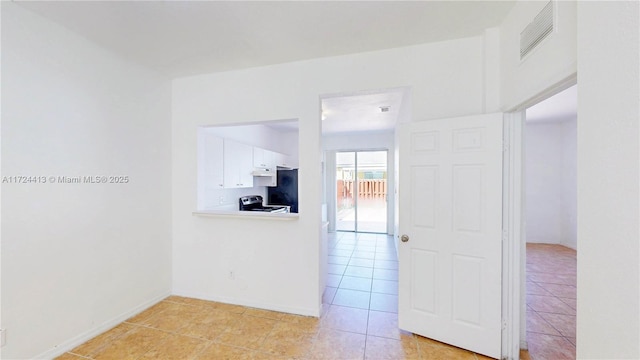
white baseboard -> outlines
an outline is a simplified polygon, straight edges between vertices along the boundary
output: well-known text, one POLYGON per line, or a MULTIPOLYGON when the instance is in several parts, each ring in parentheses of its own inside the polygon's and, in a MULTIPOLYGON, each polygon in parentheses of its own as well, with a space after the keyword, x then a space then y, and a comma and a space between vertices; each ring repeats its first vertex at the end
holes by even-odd
POLYGON ((53 359, 97 336, 107 331, 135 315, 145 310, 158 303, 165 298, 170 295, 170 291, 157 297, 138 306, 133 309, 105 322, 98 326, 91 329, 48 350, 35 357, 35 359, 53 359))
POLYGON ((174 289, 173 294, 179 296, 194 298, 203 300, 220 302, 225 303, 250 307, 268 310, 276 311, 305 316, 320 317, 320 308, 316 309, 282 306, 280 305, 257 301, 250 301, 235 298, 231 298, 220 296, 211 296, 200 294, 195 294, 190 292, 182 291, 174 289))

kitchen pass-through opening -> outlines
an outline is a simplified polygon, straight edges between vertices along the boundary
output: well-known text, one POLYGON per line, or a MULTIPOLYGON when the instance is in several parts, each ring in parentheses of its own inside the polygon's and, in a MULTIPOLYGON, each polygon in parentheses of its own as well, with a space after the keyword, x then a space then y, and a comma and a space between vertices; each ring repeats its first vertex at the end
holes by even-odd
POLYGON ((386 149, 377 151, 344 151, 336 152, 336 203, 337 207, 336 224, 336 231, 345 231, 379 233, 387 233, 387 194, 388 188, 387 153, 386 149))

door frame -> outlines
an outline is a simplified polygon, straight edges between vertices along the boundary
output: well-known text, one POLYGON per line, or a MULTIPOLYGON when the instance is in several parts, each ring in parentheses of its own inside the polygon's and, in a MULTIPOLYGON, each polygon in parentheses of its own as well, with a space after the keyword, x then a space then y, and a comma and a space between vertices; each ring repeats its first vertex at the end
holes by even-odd
POLYGON ((524 125, 526 118, 526 109, 568 88, 577 84, 577 73, 574 73, 552 85, 507 111, 504 116, 504 137, 503 144, 504 148, 503 169, 503 279, 502 286, 503 312, 502 359, 519 359, 519 349, 528 349, 526 338, 526 255, 525 198, 524 187, 525 183, 524 168, 525 157, 524 146, 524 125))
POLYGON ((523 124, 525 119, 525 111, 521 110, 504 114, 503 129, 503 237, 503 248, 502 311, 502 359, 519 359, 520 348, 527 349, 525 328, 526 320, 525 283, 523 279, 526 262, 524 248, 525 235, 523 226, 524 198, 523 124))

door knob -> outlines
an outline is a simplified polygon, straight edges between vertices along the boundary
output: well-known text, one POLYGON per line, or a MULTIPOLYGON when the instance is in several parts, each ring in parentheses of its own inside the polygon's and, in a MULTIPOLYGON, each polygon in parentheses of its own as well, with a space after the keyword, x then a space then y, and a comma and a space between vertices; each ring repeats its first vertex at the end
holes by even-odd
POLYGON ((401 241, 404 242, 408 242, 409 240, 409 236, 405 234, 406 235, 402 235, 401 237, 401 241))

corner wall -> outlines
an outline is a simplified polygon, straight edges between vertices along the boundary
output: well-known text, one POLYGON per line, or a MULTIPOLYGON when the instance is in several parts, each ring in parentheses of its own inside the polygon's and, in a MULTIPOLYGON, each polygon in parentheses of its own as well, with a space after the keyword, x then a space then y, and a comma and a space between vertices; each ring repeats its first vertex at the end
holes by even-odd
POLYGON ((577 164, 576 153, 576 118, 568 120, 552 122, 528 122, 525 126, 526 162, 525 166, 526 200, 526 242, 558 244, 576 249, 576 168, 577 164))
POLYGON ((145 69, 124 61, 81 37, 11 2, 2 2, 2 178, 9 177, 2 185, 2 305, 2 328, 7 328, 7 344, 2 350, 3 358, 14 359, 55 357, 167 295, 170 290, 171 257, 170 176, 170 83, 145 69), (99 176, 128 176, 127 183, 62 183, 61 177, 99 176), (31 183, 18 183, 10 177, 34 176, 31 183))

